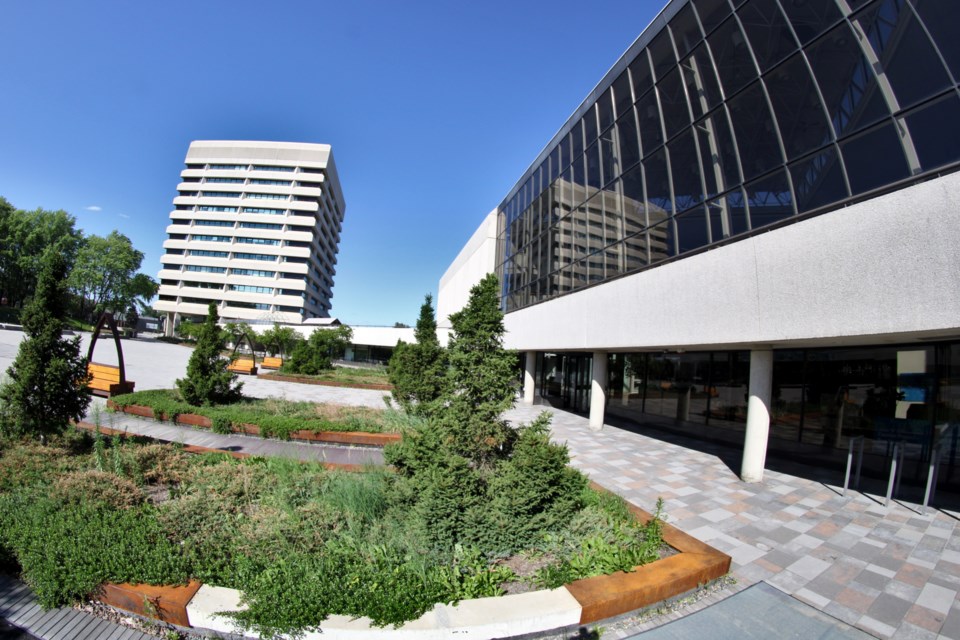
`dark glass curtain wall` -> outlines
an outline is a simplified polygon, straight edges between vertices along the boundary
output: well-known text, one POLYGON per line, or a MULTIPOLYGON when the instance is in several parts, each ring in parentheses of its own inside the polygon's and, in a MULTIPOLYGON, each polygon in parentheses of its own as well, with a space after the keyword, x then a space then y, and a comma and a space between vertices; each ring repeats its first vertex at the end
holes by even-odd
POLYGON ((833 0, 692 0, 684 5, 615 78, 610 78, 582 117, 565 125, 563 133, 500 206, 498 259, 505 311, 515 310, 785 221, 837 207, 857 198, 915 181, 960 164, 960 41, 955 32, 960 22, 960 2, 953 0, 878 0, 838 3, 833 0))

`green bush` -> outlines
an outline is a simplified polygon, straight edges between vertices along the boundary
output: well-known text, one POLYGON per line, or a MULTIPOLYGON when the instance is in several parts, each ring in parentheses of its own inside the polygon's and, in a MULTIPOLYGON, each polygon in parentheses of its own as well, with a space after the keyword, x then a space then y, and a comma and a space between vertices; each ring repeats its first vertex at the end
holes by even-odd
POLYGON ((347 326, 341 326, 334 328, 319 328, 314 330, 307 340, 298 340, 293 348, 289 358, 283 365, 283 371, 287 371, 297 374, 316 375, 333 368, 332 359, 342 356, 352 337, 352 330, 347 326))
POLYGON ((237 375, 227 370, 228 362, 220 356, 224 343, 224 337, 217 324, 218 316, 215 303, 211 302, 208 308, 208 314, 197 336, 197 344, 189 360, 185 377, 175 382, 185 401, 193 405, 211 405, 226 404, 240 400, 242 383, 237 382, 237 375))

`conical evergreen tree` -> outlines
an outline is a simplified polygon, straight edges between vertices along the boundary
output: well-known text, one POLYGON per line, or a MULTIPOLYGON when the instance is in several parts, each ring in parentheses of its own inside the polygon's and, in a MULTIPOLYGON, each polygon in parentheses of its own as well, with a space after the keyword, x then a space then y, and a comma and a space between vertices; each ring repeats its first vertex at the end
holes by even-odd
POLYGON ((208 405, 225 404, 239 400, 241 396, 242 383, 237 382, 237 374, 227 370, 228 361, 220 356, 223 346, 223 336, 217 324, 218 316, 215 303, 211 302, 208 309, 208 314, 197 335, 197 343, 193 353, 189 359, 185 378, 176 380, 177 387, 186 402, 195 405, 208 405))
POLYGON ((439 343, 436 332, 437 328, 431 294, 427 294, 420 310, 420 314, 415 331, 416 343, 410 344, 399 342, 389 363, 389 379, 394 388, 392 392, 393 398, 407 412, 423 416, 430 416, 436 407, 436 401, 442 395, 447 364, 446 351, 439 343))
POLYGON ((41 268, 34 296, 22 311, 21 316, 26 338, 20 345, 16 359, 8 370, 9 381, 0 388, 0 402, 3 406, 0 428, 14 434, 36 434, 43 440, 46 435, 62 432, 72 420, 81 420, 90 401, 90 396, 85 384, 87 380, 86 358, 80 355, 80 336, 68 340, 62 336, 68 298, 66 284, 67 264, 62 251, 55 245, 47 249, 41 258, 41 268))

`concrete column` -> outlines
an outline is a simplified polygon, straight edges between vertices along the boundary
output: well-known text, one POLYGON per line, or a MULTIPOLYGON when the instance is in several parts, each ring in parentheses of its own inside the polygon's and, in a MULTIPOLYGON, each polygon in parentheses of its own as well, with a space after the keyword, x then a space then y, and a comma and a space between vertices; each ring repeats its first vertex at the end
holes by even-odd
POLYGON ((166 317, 164 328, 164 333, 166 337, 174 337, 175 313, 171 312, 167 312, 166 317))
POLYGON ((525 357, 524 385, 523 388, 523 403, 529 405, 534 404, 535 390, 535 379, 537 351, 527 351, 525 357))
POLYGON ((603 428, 606 400, 607 380, 608 376, 607 369, 607 351, 595 351, 592 358, 592 375, 590 409, 590 428, 599 431, 603 428))
POLYGON ((773 351, 769 349, 751 350, 750 359, 749 390, 746 427, 741 474, 741 479, 745 482, 760 482, 763 478, 770 423, 770 409, 772 390, 773 362, 773 351))

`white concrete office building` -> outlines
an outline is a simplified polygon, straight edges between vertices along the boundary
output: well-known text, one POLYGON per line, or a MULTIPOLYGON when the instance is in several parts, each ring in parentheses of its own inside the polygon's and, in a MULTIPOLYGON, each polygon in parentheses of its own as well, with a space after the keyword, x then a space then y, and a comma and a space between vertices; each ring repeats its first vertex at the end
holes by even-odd
POLYGON ((507 345, 525 354, 525 398, 589 414, 594 427, 614 424, 742 447, 741 476, 749 482, 761 479, 770 454, 814 467, 836 484, 842 484, 848 446, 862 447, 864 474, 884 481, 896 452, 904 456, 903 484, 922 490, 932 477, 940 504, 960 505, 960 172, 960 44, 953 27, 960 23, 960 2, 869 0, 671 0, 562 126, 477 231, 441 280, 437 309, 444 315, 458 309, 477 273, 495 271, 501 280, 507 345))
POLYGON ((189 146, 167 229, 156 310, 167 312, 167 333, 182 319, 205 316, 210 301, 216 302, 223 320, 299 323, 308 318, 329 317, 337 256, 345 206, 331 147, 323 144, 255 141, 195 141, 189 146))

